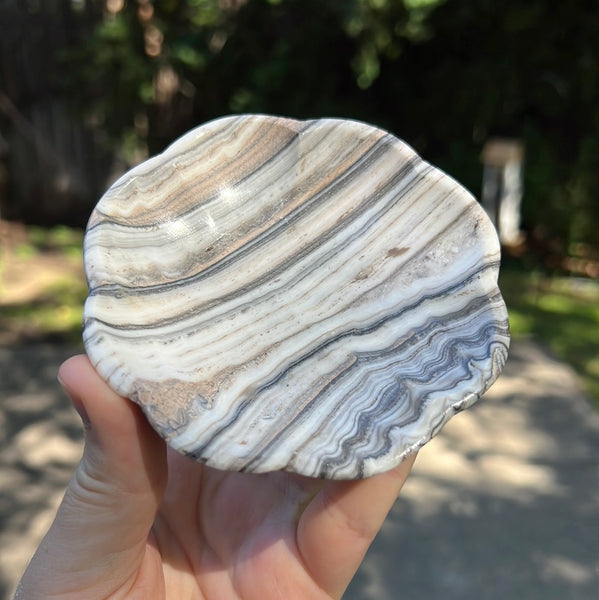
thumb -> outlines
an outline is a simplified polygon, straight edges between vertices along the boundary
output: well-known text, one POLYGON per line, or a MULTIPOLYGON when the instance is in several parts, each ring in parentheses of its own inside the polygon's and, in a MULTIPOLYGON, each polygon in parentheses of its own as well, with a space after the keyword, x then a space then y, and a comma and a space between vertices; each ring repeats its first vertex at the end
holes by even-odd
POLYGON ((46 597, 76 595, 85 589, 86 597, 105 597, 132 583, 144 557, 147 539, 165 486, 167 473, 165 444, 148 424, 138 406, 114 393, 99 376, 85 356, 76 356, 64 363, 59 370, 59 380, 82 418, 86 432, 85 448, 82 459, 68 487, 54 522, 33 559, 22 581, 22 586, 26 588, 30 571, 41 570, 46 597))

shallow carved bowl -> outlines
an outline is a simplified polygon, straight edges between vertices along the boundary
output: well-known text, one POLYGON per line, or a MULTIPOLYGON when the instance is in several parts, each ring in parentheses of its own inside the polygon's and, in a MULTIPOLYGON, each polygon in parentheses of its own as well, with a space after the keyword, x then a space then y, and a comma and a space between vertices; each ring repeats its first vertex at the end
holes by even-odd
POLYGON ((259 472, 283 469, 311 476, 337 479, 366 477, 391 468, 430 439, 452 415, 473 403, 497 378, 505 362, 509 341, 506 308, 497 286, 499 247, 494 229, 477 202, 458 183, 417 156, 411 148, 385 131, 359 122, 331 119, 304 121, 256 115, 217 119, 189 132, 162 153, 122 176, 100 200, 90 219, 84 243, 85 268, 90 290, 84 313, 84 343, 94 367, 115 391, 139 404, 155 429, 178 451, 218 469, 259 472))

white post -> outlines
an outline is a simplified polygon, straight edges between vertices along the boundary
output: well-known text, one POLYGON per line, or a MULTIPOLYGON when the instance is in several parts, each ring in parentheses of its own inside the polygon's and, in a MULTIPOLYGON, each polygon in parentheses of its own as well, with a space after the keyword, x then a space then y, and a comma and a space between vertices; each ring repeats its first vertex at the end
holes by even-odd
POLYGON ((524 154, 524 147, 520 141, 512 139, 491 139, 484 146, 481 157, 484 166, 481 203, 496 227, 501 242, 506 245, 513 245, 519 242, 521 236, 520 231, 520 221, 522 194, 522 174, 524 154))

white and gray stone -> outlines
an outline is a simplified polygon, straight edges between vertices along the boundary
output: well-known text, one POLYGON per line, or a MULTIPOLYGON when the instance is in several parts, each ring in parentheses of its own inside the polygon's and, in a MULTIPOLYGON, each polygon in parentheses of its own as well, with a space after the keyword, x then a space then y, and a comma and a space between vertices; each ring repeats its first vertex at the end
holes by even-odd
POLYGON ((95 368, 116 392, 138 403, 156 430, 178 451, 219 469, 260 472, 283 469, 311 476, 338 479, 366 477, 391 468, 429 440, 453 414, 475 402, 498 376, 506 360, 509 341, 507 311, 497 286, 500 252, 494 227, 473 197, 452 179, 417 156, 409 146, 386 132, 360 122, 331 119, 304 121, 258 115, 220 118, 189 132, 160 154, 121 177, 103 196, 90 218, 84 245, 85 268, 90 290, 84 313, 84 345, 95 368))

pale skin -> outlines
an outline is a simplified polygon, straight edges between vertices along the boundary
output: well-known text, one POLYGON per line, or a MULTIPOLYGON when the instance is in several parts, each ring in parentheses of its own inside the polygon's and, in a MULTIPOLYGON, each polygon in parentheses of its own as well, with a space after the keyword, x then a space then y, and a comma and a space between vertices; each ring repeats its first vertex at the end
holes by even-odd
POLYGON ((341 597, 409 474, 415 456, 410 457, 393 470, 361 481, 326 482, 283 472, 260 474, 228 473, 205 467, 168 449, 148 424, 137 406, 112 392, 93 369, 84 355, 69 359, 60 369, 60 381, 86 424, 86 443, 83 457, 70 483, 54 522, 22 578, 15 599, 44 600, 88 599, 265 600, 322 600, 341 597))

